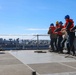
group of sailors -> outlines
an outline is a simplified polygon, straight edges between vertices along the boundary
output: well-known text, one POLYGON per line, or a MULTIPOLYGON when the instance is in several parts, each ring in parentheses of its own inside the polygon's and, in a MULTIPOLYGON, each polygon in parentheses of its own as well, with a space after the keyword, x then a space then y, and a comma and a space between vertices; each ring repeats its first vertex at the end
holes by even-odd
POLYGON ((76 26, 74 26, 74 22, 73 19, 71 19, 69 15, 66 15, 65 18, 65 22, 64 26, 62 21, 58 22, 60 21, 57 21, 55 27, 53 23, 51 23, 48 31, 48 34, 50 34, 50 37, 51 41, 50 42, 51 48, 53 52, 64 53, 63 50, 64 50, 65 42, 68 42, 66 43, 67 49, 67 53, 65 54, 71 54, 71 52, 74 57, 76 55, 74 46, 75 32, 76 26))

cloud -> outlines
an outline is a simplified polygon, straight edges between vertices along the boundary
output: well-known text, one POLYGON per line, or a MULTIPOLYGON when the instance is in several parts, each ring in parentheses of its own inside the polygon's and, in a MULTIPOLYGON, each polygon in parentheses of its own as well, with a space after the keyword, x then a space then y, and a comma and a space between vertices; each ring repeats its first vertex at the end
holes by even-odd
POLYGON ((37 28, 28 28, 24 30, 35 31, 45 31, 49 29, 45 28, 47 29, 41 28, 43 29, 37 28))
POLYGON ((33 40, 36 39, 37 41, 37 35, 39 35, 39 39, 49 39, 49 35, 45 34, 42 34, 32 33, 30 34, 16 34, 12 35, 14 34, 1 35, 0 38, 6 39, 9 40, 10 38, 15 39, 19 38, 20 39, 29 39, 33 40), (42 37, 46 36, 45 37, 45 38, 42 37))

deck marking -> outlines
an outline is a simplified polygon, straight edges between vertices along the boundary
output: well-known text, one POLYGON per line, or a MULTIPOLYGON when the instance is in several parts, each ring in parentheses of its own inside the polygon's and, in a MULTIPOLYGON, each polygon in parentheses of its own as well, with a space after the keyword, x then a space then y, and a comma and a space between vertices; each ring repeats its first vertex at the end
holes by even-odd
MULTIPOLYGON (((11 55, 12 55, 21 62, 26 66, 32 71, 36 71, 30 67, 30 66, 23 62, 14 55, 13 54, 9 52, 11 55)), ((41 75, 37 72, 36 73, 37 75, 41 75)))

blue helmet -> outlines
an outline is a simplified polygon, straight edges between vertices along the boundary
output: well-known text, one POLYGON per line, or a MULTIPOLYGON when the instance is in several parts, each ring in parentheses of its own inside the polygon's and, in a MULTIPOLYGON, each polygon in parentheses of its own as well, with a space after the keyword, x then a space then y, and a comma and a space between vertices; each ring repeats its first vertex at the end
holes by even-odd
POLYGON ((67 15, 66 14, 65 19, 69 19, 70 17, 71 16, 67 15))
POLYGON ((63 24, 62 20, 61 22, 60 20, 59 24, 63 24))
POLYGON ((53 22, 52 24, 51 22, 50 26, 54 26, 53 22))

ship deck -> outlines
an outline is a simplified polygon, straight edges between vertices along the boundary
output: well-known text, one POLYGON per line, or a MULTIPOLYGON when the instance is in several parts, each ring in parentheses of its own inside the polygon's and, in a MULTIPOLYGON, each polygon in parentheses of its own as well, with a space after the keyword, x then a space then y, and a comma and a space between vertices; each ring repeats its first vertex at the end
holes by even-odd
POLYGON ((36 50, 24 50, 16 51, 18 50, 12 51, 12 50, 10 51, 0 52, 0 75, 32 75, 32 71, 33 73, 35 70, 36 74, 37 75, 76 75, 76 57, 68 56, 70 57, 65 58, 66 54, 61 54, 50 52, 47 51, 49 50, 44 50, 47 52, 42 53, 38 53, 34 51, 36 50))

